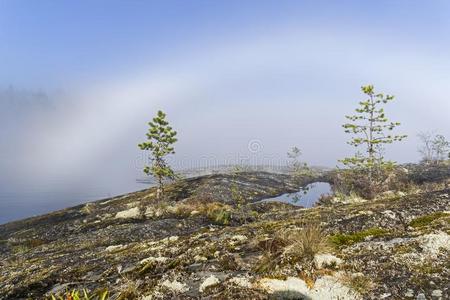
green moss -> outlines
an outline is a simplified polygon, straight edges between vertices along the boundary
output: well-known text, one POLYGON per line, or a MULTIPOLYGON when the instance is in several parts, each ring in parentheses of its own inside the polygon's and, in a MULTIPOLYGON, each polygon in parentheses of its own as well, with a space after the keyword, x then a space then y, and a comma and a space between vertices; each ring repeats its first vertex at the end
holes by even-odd
POLYGON ((366 230, 349 234, 336 234, 330 237, 330 242, 339 247, 342 246, 349 246, 362 241, 367 237, 370 236, 376 237, 385 235, 389 232, 384 229, 380 228, 371 228, 366 230))
POLYGON ((409 225, 412 227, 417 228, 426 226, 433 222, 433 221, 443 217, 449 216, 450 214, 443 212, 438 212, 420 217, 417 218, 412 220, 409 225))

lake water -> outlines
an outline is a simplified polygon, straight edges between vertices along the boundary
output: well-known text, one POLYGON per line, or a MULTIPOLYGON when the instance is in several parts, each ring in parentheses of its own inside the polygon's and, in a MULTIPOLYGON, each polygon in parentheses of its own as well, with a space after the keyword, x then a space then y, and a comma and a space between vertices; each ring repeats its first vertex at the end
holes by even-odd
POLYGON ((82 188, 71 190, 59 190, 55 188, 56 184, 53 186, 38 188, 23 187, 18 191, 0 189, 0 224, 33 216, 39 215, 89 202, 107 198, 143 189, 148 188, 150 184, 144 184, 131 182, 126 186, 116 186, 112 188, 107 186, 99 186, 87 188, 82 188))
POLYGON ((332 189, 330 184, 326 182, 316 182, 308 185, 296 193, 290 193, 284 194, 274 198, 264 199, 263 201, 267 202, 271 202, 273 201, 287 203, 299 206, 307 207, 308 208, 313 206, 319 199, 323 195, 332 194, 332 189))

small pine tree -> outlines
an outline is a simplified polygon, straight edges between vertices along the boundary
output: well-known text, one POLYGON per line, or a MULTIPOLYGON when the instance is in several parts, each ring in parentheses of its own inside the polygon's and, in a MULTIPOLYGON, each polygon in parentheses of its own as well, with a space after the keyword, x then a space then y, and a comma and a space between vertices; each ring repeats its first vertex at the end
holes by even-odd
POLYGON ((156 178, 158 183, 157 194, 159 200, 164 192, 164 179, 175 179, 175 173, 166 161, 165 157, 170 154, 175 154, 173 145, 177 140, 175 137, 178 133, 171 128, 166 120, 166 114, 161 111, 158 111, 156 117, 154 117, 152 121, 148 123, 149 129, 147 134, 147 141, 138 145, 139 148, 144 151, 149 150, 150 152, 151 166, 146 165, 143 170, 147 175, 151 175, 156 178))
POLYGON ((302 154, 302 152, 298 147, 294 146, 287 154, 288 160, 288 166, 290 170, 291 173, 296 181, 301 181, 307 177, 312 176, 313 174, 312 170, 308 165, 306 162, 299 161, 302 154))
POLYGON ((350 121, 343 125, 346 133, 353 134, 353 138, 347 143, 357 148, 361 146, 365 148, 364 153, 358 152, 352 157, 341 160, 344 165, 353 169, 363 170, 368 178, 369 184, 376 185, 381 178, 383 169, 389 166, 393 166, 394 162, 384 160, 384 145, 403 140, 408 136, 404 135, 396 135, 389 133, 401 124, 389 121, 382 106, 395 99, 393 95, 376 94, 372 85, 362 86, 362 92, 369 97, 364 101, 359 102, 359 106, 356 110, 356 114, 345 117, 350 121))

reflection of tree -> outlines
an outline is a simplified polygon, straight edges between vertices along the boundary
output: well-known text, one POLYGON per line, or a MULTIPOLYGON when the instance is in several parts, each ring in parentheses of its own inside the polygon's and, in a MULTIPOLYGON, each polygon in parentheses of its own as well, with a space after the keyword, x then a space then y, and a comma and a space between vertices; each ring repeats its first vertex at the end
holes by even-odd
POLYGON ((295 203, 298 203, 309 191, 310 190, 315 187, 315 184, 310 184, 304 187, 301 187, 299 191, 295 193, 289 194, 288 197, 289 198, 295 203))

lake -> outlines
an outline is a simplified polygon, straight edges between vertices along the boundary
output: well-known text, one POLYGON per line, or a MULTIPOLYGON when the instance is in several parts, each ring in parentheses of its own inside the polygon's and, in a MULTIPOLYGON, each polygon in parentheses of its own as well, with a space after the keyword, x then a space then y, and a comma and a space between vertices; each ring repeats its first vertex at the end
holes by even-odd
POLYGON ((328 194, 332 194, 332 188, 330 184, 326 182, 316 182, 308 185, 302 189, 301 189, 296 193, 287 193, 280 196, 262 200, 266 202, 273 202, 271 201, 287 203, 308 208, 314 206, 321 196, 328 194))

